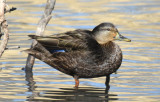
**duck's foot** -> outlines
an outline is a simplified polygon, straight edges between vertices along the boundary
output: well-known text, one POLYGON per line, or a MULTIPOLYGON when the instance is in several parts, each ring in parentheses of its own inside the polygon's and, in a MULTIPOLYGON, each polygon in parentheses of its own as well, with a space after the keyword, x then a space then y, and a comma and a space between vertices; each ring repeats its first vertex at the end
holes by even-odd
POLYGON ((109 81, 110 83, 110 75, 107 75, 106 78, 106 83, 105 81, 106 89, 107 90, 111 89, 110 88, 109 81))
POLYGON ((74 76, 75 82, 75 87, 74 88, 78 89, 79 83, 79 81, 78 76, 74 76))

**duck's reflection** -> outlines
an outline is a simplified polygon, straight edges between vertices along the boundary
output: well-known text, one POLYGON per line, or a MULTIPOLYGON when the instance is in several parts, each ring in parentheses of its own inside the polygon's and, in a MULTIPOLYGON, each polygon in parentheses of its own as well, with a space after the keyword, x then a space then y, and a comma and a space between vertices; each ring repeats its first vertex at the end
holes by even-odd
POLYGON ((51 101, 58 102, 76 102, 74 101, 79 102, 109 102, 111 100, 118 100, 118 98, 113 98, 113 96, 118 96, 114 94, 108 94, 108 91, 107 91, 103 88, 84 87, 79 87, 78 89, 70 88, 61 88, 57 91, 58 90, 53 91, 52 89, 52 91, 48 90, 43 90, 43 93, 40 94, 39 92, 35 91, 36 87, 35 81, 33 79, 33 73, 31 72, 26 72, 26 80, 28 83, 27 85, 29 86, 28 91, 33 93, 28 97, 27 98, 26 102, 27 101, 42 101, 53 102, 51 101))

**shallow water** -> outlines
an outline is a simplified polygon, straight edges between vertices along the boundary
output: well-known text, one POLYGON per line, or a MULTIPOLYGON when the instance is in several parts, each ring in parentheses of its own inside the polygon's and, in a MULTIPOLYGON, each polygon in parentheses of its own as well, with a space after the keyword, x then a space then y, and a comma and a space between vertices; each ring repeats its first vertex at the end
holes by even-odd
POLYGON ((116 74, 112 74, 110 83, 111 87, 109 93, 105 92, 105 77, 89 79, 80 79, 80 88, 77 90, 73 89, 74 83, 73 78, 58 71, 38 60, 36 60, 33 71, 33 73, 26 74, 22 69, 25 65, 27 54, 20 52, 22 50, 29 48, 32 42, 27 35, 35 33, 37 23, 43 12, 46 0, 29 0, 25 1, 11 0, 7 0, 9 5, 17 8, 16 12, 9 13, 6 15, 9 25, 10 37, 8 46, 20 46, 20 49, 16 49, 6 50, 2 57, 0 59, 0 101, 12 102, 17 101, 35 101, 76 102, 124 102, 160 102, 160 30, 160 0, 71 0, 57 0, 52 20, 49 23, 45 32, 46 35, 63 32, 76 29, 91 29, 102 22, 111 22, 115 24, 121 33, 123 35, 133 40, 131 42, 126 42, 116 41, 122 49, 124 57, 122 65, 116 74))

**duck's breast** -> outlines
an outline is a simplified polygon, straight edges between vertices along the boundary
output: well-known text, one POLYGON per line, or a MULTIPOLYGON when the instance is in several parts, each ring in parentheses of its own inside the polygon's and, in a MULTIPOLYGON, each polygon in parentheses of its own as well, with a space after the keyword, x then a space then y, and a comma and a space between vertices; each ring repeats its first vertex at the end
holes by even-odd
POLYGON ((113 45, 110 49, 109 53, 107 53, 108 50, 106 50, 106 55, 105 54, 106 58, 103 63, 104 64, 99 65, 99 69, 102 69, 100 70, 107 74, 110 74, 116 72, 121 65, 123 56, 122 57, 122 52, 119 46, 115 43, 113 43, 113 45))
POLYGON ((112 73, 116 72, 120 66, 122 62, 122 52, 120 48, 117 44, 113 43, 114 44, 110 47, 109 48, 110 48, 108 51, 108 48, 104 49, 103 48, 104 52, 104 53, 102 57, 103 57, 103 60, 101 60, 97 63, 87 63, 86 61, 82 61, 85 62, 80 64, 82 65, 77 66, 76 71, 76 75, 77 73, 79 77, 84 78, 91 78, 105 76, 112 73))

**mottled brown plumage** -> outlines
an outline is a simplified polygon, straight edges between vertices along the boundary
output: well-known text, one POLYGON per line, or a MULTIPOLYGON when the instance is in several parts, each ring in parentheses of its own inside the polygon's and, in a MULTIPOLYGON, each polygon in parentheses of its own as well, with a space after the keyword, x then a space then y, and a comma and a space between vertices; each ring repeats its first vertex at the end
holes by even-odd
POLYGON ((106 84, 109 89, 109 86, 110 74, 117 71, 117 70, 120 66, 122 61, 122 52, 119 46, 115 43, 112 41, 115 39, 130 41, 130 40, 120 35, 118 31, 114 25, 110 23, 101 23, 101 24, 95 27, 92 31, 79 29, 74 31, 70 31, 65 33, 57 34, 50 36, 42 36, 28 35, 32 38, 37 40, 38 42, 34 49, 25 50, 26 52, 43 61, 54 68, 66 74, 73 76, 75 79, 76 84, 75 87, 78 87, 79 83, 78 79, 81 78, 92 78, 96 77, 107 76, 106 84), (57 52, 57 50, 65 50, 65 52, 57 52))

